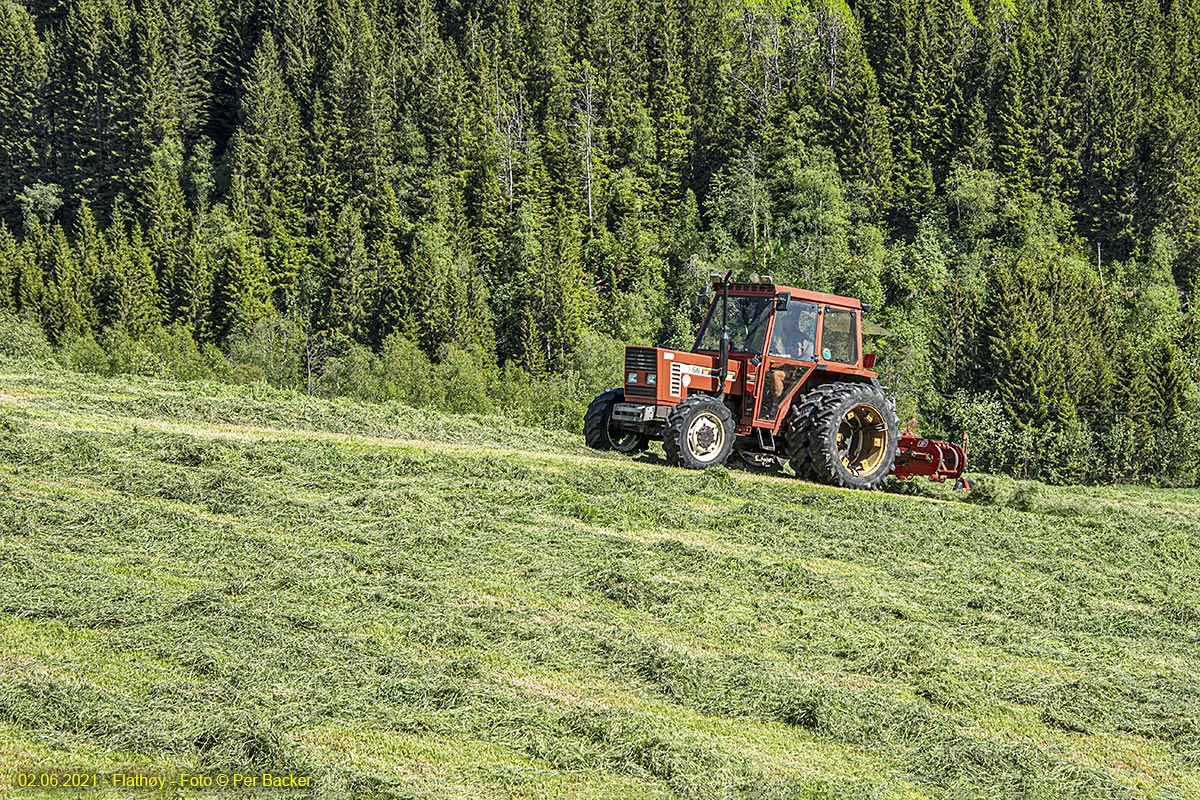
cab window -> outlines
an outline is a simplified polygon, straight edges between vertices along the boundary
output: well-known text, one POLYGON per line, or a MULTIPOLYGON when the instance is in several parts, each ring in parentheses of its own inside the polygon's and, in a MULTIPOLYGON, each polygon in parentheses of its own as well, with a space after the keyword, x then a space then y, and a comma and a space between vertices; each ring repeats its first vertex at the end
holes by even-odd
MULTIPOLYGON (((773 298, 730 296, 728 318, 731 352, 744 352, 761 354, 767 329, 767 325, 774 303, 773 298)), ((713 304, 704 328, 698 337, 694 350, 705 350, 718 351, 720 346, 722 316, 721 301, 719 297, 713 304)))
POLYGON ((773 356, 810 362, 815 361, 815 352, 818 312, 818 306, 801 302, 791 301, 785 310, 777 312, 772 333, 770 353, 773 356))
POLYGON ((827 306, 824 311, 822 328, 821 355, 824 360, 834 362, 852 364, 858 361, 857 344, 856 314, 848 310, 832 308, 827 306))

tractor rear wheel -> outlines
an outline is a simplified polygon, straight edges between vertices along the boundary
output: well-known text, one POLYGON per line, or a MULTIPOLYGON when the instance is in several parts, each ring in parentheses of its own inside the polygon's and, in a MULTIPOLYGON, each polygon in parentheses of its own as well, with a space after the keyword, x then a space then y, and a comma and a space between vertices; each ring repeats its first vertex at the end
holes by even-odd
POLYGON ((729 408, 719 399, 706 395, 694 395, 680 402, 670 413, 663 434, 663 447, 668 463, 690 469, 704 469, 725 463, 731 453, 734 442, 734 421, 729 408))
POLYGON ((809 450, 809 431, 817 409, 827 401, 833 390, 841 388, 844 384, 825 384, 815 388, 805 396, 796 398, 792 405, 785 429, 784 440, 787 457, 796 476, 802 479, 819 482, 819 476, 813 464, 809 450))
POLYGON ((619 430, 612 425, 612 410, 616 404, 624 401, 624 391, 618 387, 604 391, 597 395, 589 405, 584 421, 585 440, 588 446, 597 450, 614 450, 626 454, 632 454, 647 449, 648 437, 644 434, 619 430))
POLYGON ((830 485, 858 489, 876 489, 886 481, 894 465, 899 440, 897 416, 886 396, 877 387, 866 384, 833 383, 820 386, 806 397, 800 412, 812 401, 811 414, 804 426, 807 432, 804 444, 809 464, 817 479, 830 485))

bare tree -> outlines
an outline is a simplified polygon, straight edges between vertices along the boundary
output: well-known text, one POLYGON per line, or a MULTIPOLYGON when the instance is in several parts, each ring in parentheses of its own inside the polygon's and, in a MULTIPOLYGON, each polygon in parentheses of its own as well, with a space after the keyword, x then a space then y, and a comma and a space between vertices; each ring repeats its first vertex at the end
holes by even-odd
POLYGON ((525 147, 524 100, 523 95, 519 88, 514 88, 506 93, 502 92, 499 62, 494 58, 495 127, 503 166, 501 179, 508 198, 508 209, 512 210, 515 200, 515 178, 519 156, 525 147))
POLYGON ((838 10, 831 5, 827 4, 822 6, 816 11, 818 36, 823 40, 829 73, 828 85, 832 89, 835 84, 839 58, 841 53, 843 40, 846 33, 845 23, 838 10))

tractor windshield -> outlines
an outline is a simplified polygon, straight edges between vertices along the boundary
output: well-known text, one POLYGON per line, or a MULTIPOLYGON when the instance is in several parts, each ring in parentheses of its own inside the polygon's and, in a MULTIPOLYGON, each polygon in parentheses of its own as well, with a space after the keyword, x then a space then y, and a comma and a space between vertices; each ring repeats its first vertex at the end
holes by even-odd
MULTIPOLYGON (((768 323, 774 304, 774 297, 744 297, 730 296, 728 300, 729 305, 728 320, 731 352, 762 353, 768 323)), ((697 340, 694 350, 719 351, 722 325, 722 302, 719 297, 712 305, 708 319, 697 340)))

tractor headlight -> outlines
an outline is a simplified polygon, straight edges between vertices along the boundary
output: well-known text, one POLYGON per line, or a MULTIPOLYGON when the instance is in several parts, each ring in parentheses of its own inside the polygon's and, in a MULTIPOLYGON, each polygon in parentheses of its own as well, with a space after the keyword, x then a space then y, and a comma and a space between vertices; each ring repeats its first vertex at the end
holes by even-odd
POLYGON ((633 384, 637 382, 637 372, 629 372, 627 375, 627 384, 633 384))
POLYGON ((656 373, 648 373, 646 381, 648 385, 655 386, 656 384, 656 373))

